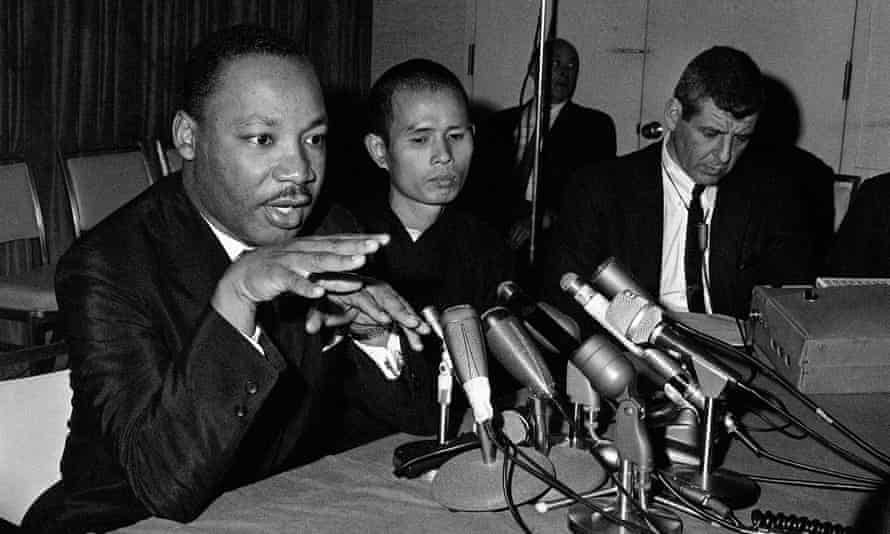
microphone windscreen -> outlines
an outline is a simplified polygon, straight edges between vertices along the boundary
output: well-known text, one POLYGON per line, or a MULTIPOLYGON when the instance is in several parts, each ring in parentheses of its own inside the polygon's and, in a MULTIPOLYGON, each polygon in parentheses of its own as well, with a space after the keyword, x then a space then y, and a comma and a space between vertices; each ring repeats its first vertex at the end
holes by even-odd
POLYGON ((594 335, 587 339, 573 354, 571 360, 575 365, 588 380, 597 392, 609 398, 617 398, 625 391, 633 380, 635 375, 634 367, 622 353, 603 335, 594 335))
POLYGON ((454 370, 466 393, 476 422, 481 423, 492 419, 494 413, 491 401, 491 391, 488 376, 487 363, 481 322, 476 311, 469 304, 449 307, 442 314, 441 319, 446 347, 451 357, 454 370))
POLYGON ((483 318, 488 348, 510 374, 534 393, 549 398, 555 398, 555 383, 532 337, 522 325, 517 317, 513 316, 505 307, 495 307, 484 313, 483 318))
POLYGON ((591 276, 591 284, 595 290, 602 294, 608 299, 612 299, 619 293, 625 290, 629 290, 650 300, 652 300, 647 293, 622 264, 614 257, 610 257, 600 264, 591 276))
POLYGON ((460 381, 464 383, 478 377, 487 377, 488 373, 482 328, 480 319, 474 308, 468 305, 460 305, 447 308, 440 317, 446 346, 451 356, 455 371, 460 381))

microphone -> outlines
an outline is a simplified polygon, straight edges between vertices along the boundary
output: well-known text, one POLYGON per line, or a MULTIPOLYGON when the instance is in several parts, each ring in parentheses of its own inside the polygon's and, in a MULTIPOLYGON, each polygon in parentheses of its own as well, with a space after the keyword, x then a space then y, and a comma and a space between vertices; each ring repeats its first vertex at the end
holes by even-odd
POLYGON ((635 378, 635 371, 632 365, 604 335, 594 335, 587 339, 572 355, 572 362, 598 393, 612 399, 616 399, 625 394, 635 378))
MULTIPOLYGON (((485 347, 480 320, 476 311, 469 305, 451 306, 442 313, 441 322, 446 346, 451 357, 454 370, 466 393, 476 423, 481 426, 493 418, 494 413, 491 401, 491 391, 485 354, 485 347)), ((491 464, 494 460, 494 447, 484 430, 480 429, 479 435, 484 463, 491 464)))
POLYGON ((570 318, 546 303, 535 301, 513 281, 504 281, 498 287, 497 292, 499 301, 511 311, 524 321, 530 332, 548 351, 568 355, 578 347, 580 334, 577 324, 570 318))
MULTIPOLYGON (((694 343, 685 338, 671 326, 659 306, 629 290, 624 290, 616 295, 606 312, 607 321, 634 343, 645 343, 691 358, 698 367, 703 386, 689 380, 686 371, 668 377, 672 369, 681 368, 673 358, 659 351, 647 348, 645 352, 653 354, 652 360, 671 386, 696 408, 705 423, 700 471, 688 466, 675 466, 670 469, 682 484, 710 495, 713 509, 725 506, 732 508, 743 508, 756 502, 760 494, 760 488, 754 481, 745 476, 723 469, 712 470, 712 425, 717 424, 713 400, 718 397, 727 382, 737 383, 737 378, 732 373, 713 361, 694 343)), ((730 435, 734 435, 748 443, 749 439, 737 425, 731 413, 725 412, 719 421, 730 435)))
POLYGON ((549 436, 549 417, 542 400, 550 400, 559 410, 564 412, 558 402, 555 383, 547 367, 542 358, 535 342, 519 320, 503 307, 494 307, 484 313, 482 317, 488 346, 494 355, 508 372, 533 394, 532 405, 534 440, 535 447, 540 451, 545 453, 550 449, 549 436))
POLYGON ((551 400, 556 399, 556 388, 555 383, 534 341, 516 317, 511 314, 506 308, 498 306, 487 311, 482 315, 487 343, 492 353, 510 374, 536 395, 551 400))
POLYGON ((636 280, 630 275, 628 270, 613 256, 607 259, 599 265, 592 275, 591 280, 592 287, 597 291, 601 293, 608 299, 612 299, 617 294, 628 289, 639 295, 643 296, 650 300, 653 300, 636 280))
POLYGON ((700 388, 676 360, 661 352, 651 348, 643 349, 630 339, 607 318, 611 305, 607 299, 587 284, 581 281, 575 273, 565 273, 561 280, 561 288, 568 293, 582 306, 584 310, 615 338, 623 344, 628 351, 643 361, 661 377, 666 380, 665 392, 673 401, 684 405, 684 400, 701 410, 705 410, 705 398, 700 388))
MULTIPOLYGON (((616 295, 606 311, 606 320, 624 336, 634 343, 653 345, 669 352, 674 352, 690 358, 698 365, 724 382, 735 384, 739 381, 734 373, 715 362, 702 348, 679 332, 665 315, 663 309, 651 301, 628 290, 625 290, 616 295)), ((721 392, 719 391, 709 392, 715 397, 721 392)))
MULTIPOLYGON (((501 510, 507 507, 503 491, 504 457, 495 455, 494 444, 488 433, 492 428, 493 412, 481 320, 474 308, 468 305, 458 305, 445 309, 440 316, 445 343, 451 356, 455 372, 468 397, 474 418, 477 424, 482 456, 469 452, 460 454, 443 464, 433 481, 432 491, 434 499, 447 508, 454 510, 475 511, 501 510)), ((517 504, 528 502, 542 494, 548 489, 546 484, 522 470, 516 470, 512 487, 514 499, 517 504)), ((553 474, 553 467, 545 457, 532 450, 525 454, 530 456, 549 473, 553 474)))

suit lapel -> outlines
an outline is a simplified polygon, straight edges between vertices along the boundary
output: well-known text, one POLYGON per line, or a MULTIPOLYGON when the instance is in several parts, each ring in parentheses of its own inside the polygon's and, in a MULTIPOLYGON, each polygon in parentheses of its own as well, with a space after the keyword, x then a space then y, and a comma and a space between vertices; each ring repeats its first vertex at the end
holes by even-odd
POLYGON ((656 144, 647 148, 635 166, 631 178, 627 182, 627 195, 633 200, 627 204, 628 209, 625 215, 627 238, 624 249, 629 258, 627 264, 639 266, 639 272, 631 273, 645 288, 657 295, 660 287, 663 232, 663 191, 661 173, 661 144, 656 144))

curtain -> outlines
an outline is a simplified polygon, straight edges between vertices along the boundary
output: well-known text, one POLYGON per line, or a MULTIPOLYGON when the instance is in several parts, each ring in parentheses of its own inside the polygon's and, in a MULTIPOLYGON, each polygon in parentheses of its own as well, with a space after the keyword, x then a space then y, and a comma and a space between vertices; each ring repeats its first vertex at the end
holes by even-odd
MULTIPOLYGON (((73 229, 61 173, 55 154, 107 147, 131 146, 156 138, 169 142, 172 116, 176 109, 187 51, 208 33, 233 24, 252 23, 275 27, 299 41, 315 64, 331 105, 335 101, 360 102, 369 85, 371 0, 0 0, 0 59, 3 73, 0 82, 0 153, 20 153, 27 159, 36 180, 47 229, 50 257, 56 260, 73 241, 73 229)), ((33 246, 0 247, 0 275, 35 266, 33 246)), ((328 154, 332 161, 343 158, 328 154)), ((0 339, 7 337, 0 327, 0 339)))

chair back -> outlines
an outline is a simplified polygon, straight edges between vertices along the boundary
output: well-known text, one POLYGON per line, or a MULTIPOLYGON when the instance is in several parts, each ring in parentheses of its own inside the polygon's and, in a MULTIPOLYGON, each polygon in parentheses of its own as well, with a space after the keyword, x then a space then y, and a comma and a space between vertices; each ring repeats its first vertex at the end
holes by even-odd
POLYGON ((167 176, 175 172, 178 172, 182 167, 182 157, 175 147, 164 147, 160 140, 156 139, 155 142, 155 153, 157 157, 158 163, 162 176, 167 176))
POLYGON ((834 182, 834 232, 838 230, 846 214, 854 196, 861 182, 861 177, 852 175, 836 174, 834 182))
POLYGON ((0 381, 0 440, 0 517, 18 525, 29 507, 40 494, 61 478, 60 463, 65 441, 68 431, 67 423, 70 417, 72 392, 69 383, 70 370, 65 369, 46 374, 23 378, 0 381))
POLYGON ((47 247, 43 219, 38 197, 27 163, 19 158, 0 160, 0 243, 24 239, 39 239, 42 263, 46 264, 48 260, 47 247))
POLYGON ((77 236, 89 229, 151 185, 152 181, 152 172, 141 149, 133 148, 64 155, 60 153, 59 158, 68 192, 75 232, 77 236))

